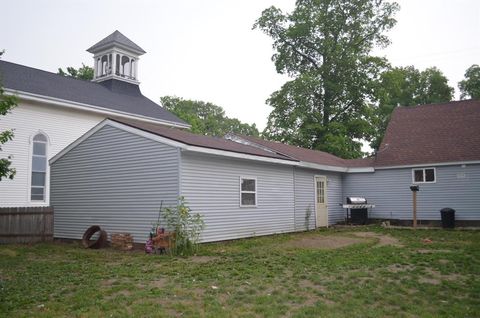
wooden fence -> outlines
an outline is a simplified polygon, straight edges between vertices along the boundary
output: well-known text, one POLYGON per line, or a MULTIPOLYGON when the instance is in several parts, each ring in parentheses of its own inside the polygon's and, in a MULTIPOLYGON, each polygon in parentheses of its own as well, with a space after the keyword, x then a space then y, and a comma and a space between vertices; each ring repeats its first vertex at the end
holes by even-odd
POLYGON ((0 208, 0 244, 11 243, 30 243, 44 241, 49 241, 53 240, 53 207, 9 207, 7 208, 0 208))

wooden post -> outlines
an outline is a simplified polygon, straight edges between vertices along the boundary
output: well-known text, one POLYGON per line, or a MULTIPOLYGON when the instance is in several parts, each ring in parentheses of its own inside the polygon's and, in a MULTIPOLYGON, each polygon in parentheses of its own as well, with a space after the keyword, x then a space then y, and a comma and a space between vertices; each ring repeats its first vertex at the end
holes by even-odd
POLYGON ((413 228, 416 228, 417 226, 417 195, 417 191, 412 191, 413 197, 413 228))

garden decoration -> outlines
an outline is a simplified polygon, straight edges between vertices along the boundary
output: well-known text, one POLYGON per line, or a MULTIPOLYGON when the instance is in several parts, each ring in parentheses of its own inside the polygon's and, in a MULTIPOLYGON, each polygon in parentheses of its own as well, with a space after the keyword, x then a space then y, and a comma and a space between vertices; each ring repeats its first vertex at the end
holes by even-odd
POLYGON ((96 225, 95 225, 88 228, 83 235, 82 239, 82 243, 85 248, 88 248, 97 249, 105 247, 105 246, 107 242, 107 235, 106 231, 102 230, 100 226, 96 225), (99 232, 99 237, 95 240, 91 240, 91 238, 98 232, 99 232))
POLYGON ((153 243, 153 241, 151 237, 146 241, 145 247, 145 251, 147 254, 151 254, 152 253, 154 248, 153 243))

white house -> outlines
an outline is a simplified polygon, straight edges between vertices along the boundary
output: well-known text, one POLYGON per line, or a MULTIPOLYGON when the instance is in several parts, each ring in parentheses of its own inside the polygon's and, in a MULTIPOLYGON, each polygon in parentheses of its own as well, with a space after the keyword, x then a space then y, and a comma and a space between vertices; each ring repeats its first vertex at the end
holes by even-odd
POLYGON ((87 50, 94 55, 95 78, 92 82, 80 80, 0 60, 0 77, 6 93, 18 95, 20 104, 7 116, 0 118, 0 130, 14 129, 15 136, 13 140, 3 145, 0 157, 12 156, 12 165, 17 171, 14 180, 1 180, 0 185, 0 207, 35 206, 49 205, 50 179, 48 160, 64 148, 107 117, 129 119, 171 127, 188 128, 187 124, 141 94, 139 86, 138 71, 139 58, 145 51, 117 30, 87 50))

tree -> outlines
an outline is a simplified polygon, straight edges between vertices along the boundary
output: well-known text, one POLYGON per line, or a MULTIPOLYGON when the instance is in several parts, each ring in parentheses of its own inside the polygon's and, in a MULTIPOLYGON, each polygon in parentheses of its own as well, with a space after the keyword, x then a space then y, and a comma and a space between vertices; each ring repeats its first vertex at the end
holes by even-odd
MULTIPOLYGON (((3 86, 0 81, 0 116, 5 116, 17 105, 18 101, 16 96, 10 95, 6 95, 3 86)), ((7 158, 0 158, 0 181, 5 178, 13 179, 15 175, 16 171, 11 165, 11 156, 7 156, 7 158)), ((0 131, 0 151, 2 151, 2 145, 9 141, 13 139, 14 135, 13 129, 8 130, 0 131)), ((0 58, 5 53, 3 49, 0 53, 0 58)))
POLYGON ((86 80, 92 80, 94 77, 94 69, 82 63, 82 67, 76 69, 73 67, 67 67, 67 72, 65 72, 62 68, 58 68, 58 70, 57 74, 64 76, 67 76, 79 79, 86 80))
POLYGON ((267 102, 274 109, 269 116, 264 136, 270 139, 309 148, 326 151, 345 158, 353 158, 363 156, 360 139, 370 140, 375 132, 370 121, 373 111, 373 84, 386 64, 386 60, 369 55, 375 46, 384 47, 389 44, 389 39, 383 34, 393 27, 396 22, 393 17, 399 8, 398 4, 376 0, 297 0, 293 13, 285 13, 273 6, 263 11, 261 16, 254 25, 254 29, 259 29, 272 38, 275 52, 272 58, 278 73, 289 75, 292 79, 271 95, 267 102))
POLYGON ((461 93, 461 99, 469 98, 476 99, 480 99, 480 66, 475 64, 466 70, 465 75, 465 79, 457 83, 461 93))
POLYGON ((438 103, 451 101, 453 97, 454 89, 448 85, 448 80, 438 68, 433 67, 420 71, 413 66, 405 67, 391 67, 382 73, 374 91, 378 105, 375 111, 375 116, 372 122, 375 129, 375 135, 370 144, 373 149, 378 149, 382 140, 391 115, 395 107, 400 106, 412 106, 426 104, 438 103))
POLYGON ((417 105, 437 103, 448 102, 452 100, 454 92, 454 88, 448 85, 448 79, 444 75, 439 69, 435 67, 431 67, 421 72, 420 79, 420 90, 419 95, 416 101, 417 105))
POLYGON ((221 137, 230 132, 252 136, 258 136, 259 134, 255 124, 250 125, 239 121, 238 119, 227 117, 222 107, 213 104, 208 102, 190 100, 186 100, 178 97, 170 96, 165 96, 160 98, 162 106, 169 111, 173 113, 191 125, 191 132, 204 135, 217 136, 221 137))

